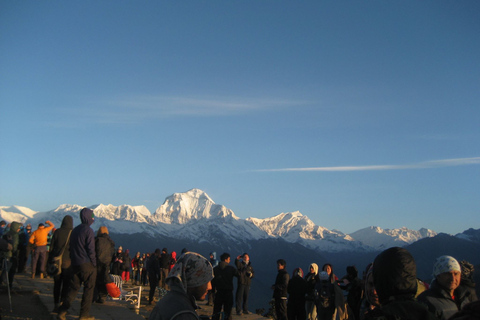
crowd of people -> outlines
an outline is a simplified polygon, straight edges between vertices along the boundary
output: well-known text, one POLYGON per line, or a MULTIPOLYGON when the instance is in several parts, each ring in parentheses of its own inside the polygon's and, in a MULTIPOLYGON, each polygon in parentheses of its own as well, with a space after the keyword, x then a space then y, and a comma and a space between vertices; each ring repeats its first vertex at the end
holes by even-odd
MULTIPOLYGON (((89 314, 92 303, 104 303, 108 294, 107 285, 113 283, 112 274, 134 285, 150 286, 148 302, 151 306, 157 301, 149 319, 166 320, 198 319, 196 301, 207 299, 207 305, 213 305, 212 320, 231 320, 234 306, 236 315, 249 314, 248 305, 251 282, 255 275, 248 253, 239 254, 233 261, 229 253, 223 253, 218 262, 215 252, 211 252, 209 259, 183 248, 177 260, 176 251, 168 252, 168 248, 157 249, 152 253, 137 253, 131 259, 129 251, 121 246, 116 247, 106 226, 100 227, 95 235, 91 226, 95 218, 92 209, 85 208, 80 211, 81 224, 74 228, 72 216, 66 214, 58 230, 50 220, 40 224, 34 232, 29 224, 0 222, 0 249, 2 260, 1 281, 11 286, 16 272, 25 272, 28 259, 31 255, 31 277, 44 277, 49 272, 54 281, 54 304, 59 319, 64 319, 82 284, 84 288, 80 312, 80 320, 95 319, 89 314), (60 260, 60 267, 52 271, 46 266, 55 259, 60 260), (162 299, 155 301, 155 292, 161 292, 162 299), (234 297, 234 277, 237 281, 236 290, 234 297)), ((393 247, 382 252, 367 266, 360 277, 356 266, 347 266, 345 275, 339 279, 335 274, 332 263, 325 263, 320 270, 318 263, 311 263, 306 275, 300 267, 294 268, 291 277, 287 270, 287 261, 279 258, 276 262, 278 273, 272 286, 274 315, 277 320, 321 320, 352 319, 356 320, 385 319, 480 319, 480 303, 477 298, 473 276, 475 267, 467 261, 458 261, 450 256, 440 256, 433 264, 433 280, 430 284, 417 279, 416 264, 412 256, 405 248, 393 247)))

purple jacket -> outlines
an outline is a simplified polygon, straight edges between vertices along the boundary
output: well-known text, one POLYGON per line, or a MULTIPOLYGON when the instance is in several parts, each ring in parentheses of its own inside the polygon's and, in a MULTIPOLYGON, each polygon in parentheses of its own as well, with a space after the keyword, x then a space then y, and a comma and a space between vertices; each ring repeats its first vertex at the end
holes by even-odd
POLYGON ((85 263, 91 263, 96 267, 95 242, 95 235, 93 229, 90 228, 90 226, 94 221, 94 217, 93 210, 87 208, 83 208, 80 213, 81 224, 74 228, 71 234, 70 243, 70 255, 72 263, 72 266, 78 266, 85 263))

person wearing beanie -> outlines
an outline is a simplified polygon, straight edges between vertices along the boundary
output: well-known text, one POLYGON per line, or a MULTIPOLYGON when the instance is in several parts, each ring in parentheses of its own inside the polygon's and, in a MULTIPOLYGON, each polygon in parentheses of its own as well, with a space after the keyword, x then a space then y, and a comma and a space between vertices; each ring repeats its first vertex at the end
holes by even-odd
POLYGON ((450 318, 467 304, 473 301, 473 298, 470 292, 464 288, 460 287, 461 275, 462 270, 460 265, 456 259, 447 255, 445 255, 437 258, 433 268, 433 273, 434 279, 429 289, 420 294, 417 299, 426 305, 431 312, 439 319, 445 320, 450 318))
POLYGON ((289 320, 305 320, 306 318, 305 298, 307 291, 307 283, 303 276, 303 270, 299 267, 294 270, 292 276, 288 284, 287 291, 289 296, 287 303, 287 316, 289 320))
POLYGON ((204 301, 208 290, 211 289, 211 282, 214 276, 212 267, 209 261, 200 254, 192 252, 186 252, 180 256, 175 265, 170 272, 166 280, 167 284, 171 290, 158 302, 148 318, 150 320, 199 320, 199 317, 195 310, 198 308, 195 301, 204 301))
POLYGON ((375 290, 378 296, 379 306, 365 314, 365 320, 372 319, 389 319, 432 320, 436 317, 428 310, 426 306, 418 302, 414 299, 417 289, 416 263, 410 252, 404 248, 397 247, 393 247, 383 251, 375 258, 372 269, 375 290))

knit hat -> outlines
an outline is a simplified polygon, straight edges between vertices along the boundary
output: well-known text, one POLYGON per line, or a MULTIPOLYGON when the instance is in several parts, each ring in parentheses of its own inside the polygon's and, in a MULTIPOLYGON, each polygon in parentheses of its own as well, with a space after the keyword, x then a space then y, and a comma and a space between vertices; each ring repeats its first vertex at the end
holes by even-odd
POLYGON ((434 265, 433 272, 433 274, 436 278, 439 274, 452 271, 456 271, 461 272, 461 268, 460 265, 456 259, 450 256, 445 255, 438 258, 437 259, 434 265))
POLYGON ((319 276, 320 280, 324 281, 328 281, 329 280, 329 276, 327 272, 325 271, 321 271, 319 274, 319 276))
POLYGON ((209 282, 213 279, 213 268, 208 260, 200 254, 192 252, 188 252, 180 256, 178 260, 170 272, 166 280, 170 286, 172 282, 179 281, 186 293, 187 288, 197 287, 209 282))
POLYGON ((295 269, 294 269, 293 273, 293 277, 297 276, 297 275, 301 277, 302 279, 303 277, 303 270, 301 268, 297 268, 295 269))

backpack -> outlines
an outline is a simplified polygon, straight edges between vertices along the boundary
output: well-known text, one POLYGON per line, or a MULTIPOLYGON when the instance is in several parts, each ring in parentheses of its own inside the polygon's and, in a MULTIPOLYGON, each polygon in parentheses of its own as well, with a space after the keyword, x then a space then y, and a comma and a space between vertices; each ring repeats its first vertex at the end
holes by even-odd
POLYGON ((315 289, 315 299, 317 307, 318 308, 326 309, 327 308, 334 307, 335 295, 333 284, 327 281, 322 281, 318 283, 315 289))

